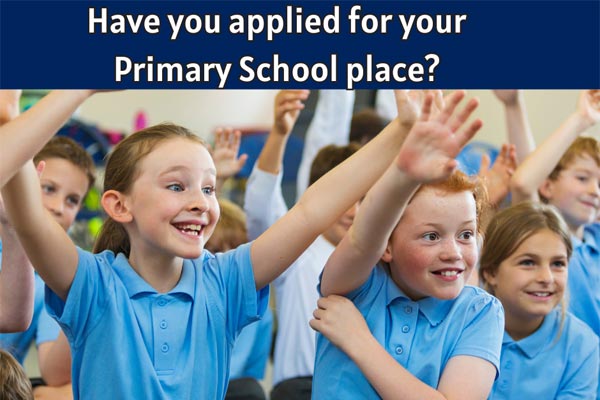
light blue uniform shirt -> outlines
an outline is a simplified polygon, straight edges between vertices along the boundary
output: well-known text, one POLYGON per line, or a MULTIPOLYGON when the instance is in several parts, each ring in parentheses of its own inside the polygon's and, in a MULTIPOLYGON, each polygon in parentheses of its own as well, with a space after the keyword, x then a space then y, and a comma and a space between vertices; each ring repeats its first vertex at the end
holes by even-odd
POLYGON ((271 348, 273 329, 273 315, 271 310, 267 308, 262 319, 254 322, 242 329, 234 345, 231 358, 230 371, 230 380, 241 378, 252 378, 259 380, 264 379, 265 371, 271 348))
POLYGON ((115 255, 109 251, 93 255, 78 248, 78 267, 66 303, 46 286, 46 301, 52 315, 57 318, 69 340, 73 357, 72 372, 74 397, 88 399, 224 399, 229 373, 229 364, 233 345, 240 330, 263 314, 268 304, 268 286, 256 292, 250 256, 250 243, 231 251, 214 255, 205 250, 197 260, 184 260, 182 276, 174 289, 164 294, 158 293, 134 271, 123 254, 115 255))
MULTIPOLYGON (((383 266, 376 266, 365 284, 348 295, 363 315, 373 335, 394 359, 427 385, 436 388, 446 365, 452 357, 463 355, 478 357, 488 361, 498 369, 504 324, 503 308, 498 300, 479 288, 467 285, 455 300, 442 300, 430 297, 415 301, 410 300, 395 284, 383 266)), ((317 349, 313 387, 313 399, 379 399, 377 393, 353 361, 320 333, 317 337, 317 349)))
MULTIPOLYGON (((0 348, 4 349, 12 354, 18 362, 22 364, 33 342, 38 346, 43 343, 57 340, 60 330, 59 325, 48 314, 44 306, 44 283, 37 273, 35 273, 34 302, 33 318, 31 324, 27 330, 23 332, 0 334, 0 348)), ((2 243, 0 240, 0 270, 1 268, 1 263, 2 243)))
POLYGON ((600 336, 600 224, 593 224, 587 226, 584 231, 583 241, 572 236, 574 250, 569 265, 568 287, 569 291, 569 311, 584 322, 590 326, 596 335, 600 336))
POLYGON ((600 359, 599 350, 599 340, 589 327, 571 314, 567 313, 562 332, 557 340, 557 335, 560 330, 560 309, 556 309, 547 316, 538 330, 526 338, 515 341, 505 332, 502 348, 500 374, 488 399, 492 400, 513 399, 535 399, 539 400, 552 399, 593 399, 597 397, 600 359))

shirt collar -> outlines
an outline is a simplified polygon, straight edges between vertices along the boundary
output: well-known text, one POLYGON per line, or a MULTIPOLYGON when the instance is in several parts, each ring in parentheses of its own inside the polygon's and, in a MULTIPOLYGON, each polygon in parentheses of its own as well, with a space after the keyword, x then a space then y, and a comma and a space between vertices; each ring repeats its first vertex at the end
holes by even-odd
POLYGON ((594 249, 596 253, 600 253, 600 223, 596 223, 588 225, 584 228, 584 232, 583 236, 585 244, 589 246, 594 249))
POLYGON ((426 297, 417 301, 411 300, 394 282, 390 276, 387 280, 387 284, 386 291, 387 297, 386 301, 388 306, 396 299, 404 299, 416 305, 419 311, 423 314, 432 327, 433 326, 439 325, 447 316, 455 300, 443 300, 432 297, 426 297))
POLYGON ((544 318, 542 325, 537 330, 527 337, 515 342, 505 330, 503 341, 503 345, 513 344, 520 349, 527 357, 531 359, 535 357, 548 346, 548 344, 555 340, 560 323, 560 309, 556 308, 544 318))
MULTIPOLYGON (((130 298, 132 298, 137 295, 146 293, 157 294, 158 292, 145 281, 131 266, 123 253, 119 253, 115 259, 114 266, 116 273, 118 274, 126 289, 130 298)), ((184 260, 181 278, 177 284, 168 294, 183 294, 188 295, 192 300, 194 297, 195 276, 196 274, 194 260, 184 260)), ((204 255, 199 259, 203 261, 204 255)))

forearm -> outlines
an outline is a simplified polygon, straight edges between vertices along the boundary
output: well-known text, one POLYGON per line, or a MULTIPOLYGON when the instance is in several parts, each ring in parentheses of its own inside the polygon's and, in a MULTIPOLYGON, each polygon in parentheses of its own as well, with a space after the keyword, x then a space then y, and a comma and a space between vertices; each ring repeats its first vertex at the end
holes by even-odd
POLYGON ((0 141, 2 148, 11 149, 11 152, 3 152, 0 173, 0 187, 4 185, 16 172, 19 168, 41 150, 46 143, 60 128, 69 118, 81 103, 90 95, 90 91, 73 91, 53 91, 20 116, 7 123, 0 128, 0 141))
POLYGON ((439 399, 446 399, 440 392, 422 382, 414 376, 392 357, 376 340, 371 334, 369 337, 363 339, 359 345, 355 346, 348 350, 347 354, 361 370, 367 379, 384 400, 391 400, 400 399, 404 400, 439 399))
POLYGON ((43 206, 38 177, 32 162, 28 162, 2 189, 2 194, 8 216, 29 259, 44 281, 56 294, 65 299, 74 276, 78 258, 76 248, 66 233, 43 206))
POLYGON ((349 231, 330 258, 325 267, 321 282, 321 291, 324 296, 331 294, 346 294, 362 285, 368 277, 373 267, 383 255, 389 239, 403 212, 410 198, 418 187, 418 183, 412 180, 399 170, 393 162, 382 176, 367 194, 360 206, 360 211, 355 218, 349 231))
POLYGON ((276 132, 274 127, 269 134, 257 161, 257 165, 260 170, 268 173, 277 174, 282 166, 285 149, 288 139, 288 135, 276 132))
POLYGON ((2 255, 2 268, 0 271, 0 331, 5 332, 16 332, 25 330, 30 326, 33 310, 34 288, 34 274, 33 269, 17 237, 16 233, 9 224, 4 224, 1 231, 2 243, 3 248, 2 255))
POLYGON ((535 143, 527 115, 526 106, 522 93, 520 93, 515 103, 506 105, 505 109, 505 113, 507 128, 508 142, 515 145, 517 154, 517 159, 518 163, 523 162, 527 156, 535 150, 535 143))
POLYGON ((566 150, 581 133, 590 126, 589 122, 576 113, 574 113, 532 153, 523 161, 513 175, 511 182, 511 188, 513 196, 513 203, 536 198, 538 188, 550 174, 555 167, 566 150))
POLYGON ((54 342, 44 343, 39 347, 46 346, 43 352, 40 350, 39 365, 41 376, 48 386, 60 386, 71 382, 71 354, 69 344, 64 333, 60 332, 59 336, 54 342))

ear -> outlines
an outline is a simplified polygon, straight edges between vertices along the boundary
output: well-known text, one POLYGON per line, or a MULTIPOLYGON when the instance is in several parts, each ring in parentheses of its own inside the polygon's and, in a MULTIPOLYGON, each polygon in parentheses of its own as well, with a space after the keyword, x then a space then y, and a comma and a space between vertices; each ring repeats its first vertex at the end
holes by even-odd
POLYGON ((133 220, 133 216, 131 214, 127 205, 125 197, 122 193, 115 190, 107 190, 102 196, 101 203, 105 211, 111 219, 115 220, 116 222, 123 223, 131 222, 133 220))
POLYGON ((392 245, 391 240, 389 240, 383 255, 382 254, 381 260, 387 263, 390 263, 392 260, 393 259, 392 254, 392 245))
POLYGON ((552 197, 554 186, 554 182, 549 179, 547 177, 539 188, 539 193, 546 199, 550 200, 552 197))

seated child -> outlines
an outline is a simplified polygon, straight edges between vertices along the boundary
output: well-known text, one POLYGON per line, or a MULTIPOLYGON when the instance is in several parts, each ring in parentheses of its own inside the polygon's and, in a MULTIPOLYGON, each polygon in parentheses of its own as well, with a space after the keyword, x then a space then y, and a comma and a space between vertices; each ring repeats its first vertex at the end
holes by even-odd
POLYGON ((0 349, 0 398, 6 400, 34 400, 31 384, 21 365, 7 352, 0 349))
MULTIPOLYGON (((503 323, 502 306, 482 289, 464 285, 477 261, 477 240, 481 211, 485 195, 478 183, 455 169, 457 153, 481 127, 481 121, 472 122, 464 131, 457 132, 478 104, 472 100, 449 125, 446 109, 431 119, 427 109, 407 138, 395 160, 362 201, 353 225, 332 254, 323 271, 320 289, 325 298, 320 299, 311 326, 318 332, 313 399, 366 399, 440 399, 444 398, 481 399, 488 395, 498 371, 503 323), (337 309, 348 310, 349 299, 356 305, 348 312, 338 313, 337 309), (375 267, 380 258, 384 262, 375 267)), ((455 99, 449 98, 449 106, 456 106, 455 99)), ((431 105, 432 97, 428 96, 426 102, 431 105)))
POLYGON ((495 383, 489 399, 558 399, 567 398, 590 399, 596 398, 597 394, 600 358, 598 339, 587 325, 566 310, 565 292, 567 288, 568 262, 572 249, 569 229, 554 207, 530 202, 524 202, 499 212, 493 219, 487 230, 481 258, 479 272, 486 289, 501 301, 505 311, 505 330, 502 348, 499 379, 495 383))

